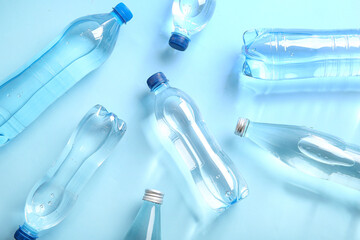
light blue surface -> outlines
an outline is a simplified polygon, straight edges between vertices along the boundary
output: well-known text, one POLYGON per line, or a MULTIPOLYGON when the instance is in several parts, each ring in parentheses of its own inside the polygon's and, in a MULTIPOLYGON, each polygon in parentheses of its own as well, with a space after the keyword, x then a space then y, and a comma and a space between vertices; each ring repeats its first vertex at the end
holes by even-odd
MULTIPOLYGON (((270 155, 245 139, 239 139, 233 133, 238 116, 247 117, 255 121, 311 126, 319 130, 341 137, 346 141, 355 143, 359 141, 360 95, 353 93, 290 93, 254 96, 246 90, 239 91, 236 72, 239 66, 235 64, 242 47, 242 33, 248 29, 262 27, 297 28, 357 28, 360 24, 358 13, 360 2, 356 0, 334 1, 289 0, 219 1, 212 19, 204 30, 193 38, 185 53, 172 51, 167 43, 171 32, 171 1, 143 1, 124 1, 135 16, 120 32, 119 40, 110 59, 98 70, 85 78, 54 104, 35 122, 9 144, 0 149, 0 187, 2 191, 0 202, 0 239, 10 239, 17 228, 23 221, 23 209, 27 194, 38 179, 43 176, 60 153, 76 125, 89 108, 99 102, 128 123, 128 130, 122 141, 111 156, 95 175, 80 195, 77 204, 65 220, 41 239, 47 240, 74 239, 121 239, 125 235, 136 215, 141 204, 141 197, 145 188, 156 188, 165 193, 162 215, 163 239, 184 240, 198 225, 186 198, 186 193, 176 180, 177 176, 171 167, 169 156, 161 152, 162 147, 153 133, 151 122, 154 118, 150 94, 145 81, 154 72, 163 71, 174 85, 194 98, 209 128, 225 151, 233 160, 249 185, 250 193, 248 197, 231 208, 214 222, 204 227, 205 233, 195 239, 274 239, 278 240, 317 239, 360 239, 360 193, 335 184, 327 183, 305 176, 285 166, 270 155)), ((90 14, 107 12, 119 2, 103 0, 74 1, 66 0, 60 2, 40 0, 30 1, 10 1, 0 0, 0 44, 0 79, 4 79, 46 46, 65 26, 78 17, 90 14)))

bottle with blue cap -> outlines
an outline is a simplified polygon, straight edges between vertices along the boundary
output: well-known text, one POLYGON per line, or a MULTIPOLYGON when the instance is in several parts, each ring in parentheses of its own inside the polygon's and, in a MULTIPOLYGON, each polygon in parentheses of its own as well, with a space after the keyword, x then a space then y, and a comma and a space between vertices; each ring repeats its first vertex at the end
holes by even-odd
MULTIPOLYGON (((192 99, 185 93, 175 88, 170 87, 167 79, 163 73, 159 72, 151 76, 147 81, 149 87, 155 96, 155 114, 160 132, 167 138, 171 140, 171 145, 175 147, 174 151, 169 148, 168 150, 176 152, 175 157, 179 167, 185 178, 192 188, 197 189, 197 193, 204 204, 215 210, 221 212, 247 196, 248 192, 247 184, 239 173, 231 160, 221 148, 216 141, 207 128, 198 108, 192 99)), ((194 199, 199 199, 196 195, 194 199)))
POLYGON ((58 225, 67 215, 75 203, 79 193, 95 172, 108 157, 123 136, 126 130, 126 124, 114 114, 109 112, 102 105, 97 105, 90 110, 83 118, 70 138, 59 159, 41 180, 35 184, 28 196, 25 207, 25 222, 15 233, 14 238, 17 240, 35 240, 46 230, 58 225))
POLYGON ((185 51, 187 48, 190 41, 191 36, 202 30, 207 24, 213 15, 216 4, 216 0, 174 0, 172 8, 173 20, 173 24, 174 30, 171 36, 169 41, 169 45, 173 48, 180 51, 185 51))
POLYGON ((86 75, 97 68, 108 59, 116 43, 119 31, 121 25, 131 20, 132 14, 128 8, 121 2, 110 13, 93 15, 82 17, 73 21, 57 39, 26 65, 11 76, 4 80, 0 86, 0 146, 8 142, 15 137, 29 125, 48 107, 56 100, 86 75))
POLYGON ((150 189, 146 189, 143 198, 144 201, 130 229, 125 236, 124 240, 161 240, 161 212, 160 212, 164 194, 157 190, 150 189))

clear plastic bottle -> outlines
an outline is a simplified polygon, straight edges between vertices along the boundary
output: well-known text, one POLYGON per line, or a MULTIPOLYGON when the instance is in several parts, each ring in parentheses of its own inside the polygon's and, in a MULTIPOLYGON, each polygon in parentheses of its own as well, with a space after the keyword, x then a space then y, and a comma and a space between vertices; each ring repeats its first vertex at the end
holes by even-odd
POLYGON ((247 186, 245 181, 239 174, 232 161, 222 150, 208 130, 200 114, 199 110, 192 99, 182 91, 169 86, 168 81, 163 73, 156 73, 150 77, 147 81, 148 86, 155 95, 155 113, 160 132, 170 139, 175 147, 181 158, 186 164, 188 168, 183 171, 190 172, 192 179, 203 198, 211 208, 221 211, 229 207, 241 199, 247 196, 248 192, 247 186))
POLYGON ((130 229, 123 240, 161 240, 161 214, 160 210, 163 200, 164 194, 159 191, 146 189, 143 199, 144 201, 130 229))
POLYGON ((132 15, 128 8, 122 3, 119 3, 111 13, 86 16, 78 19, 71 23, 49 48, 43 51, 39 56, 34 58, 30 63, 2 82, 0 89, 0 146, 9 141, 21 132, 39 116, 43 111, 87 74, 94 70, 107 60, 111 53, 115 45, 120 27, 124 23, 131 19, 132 15))
POLYGON ((174 30, 171 37, 169 41, 169 45, 173 48, 180 51, 185 51, 187 48, 190 41, 190 37, 196 33, 201 31, 207 24, 213 15, 216 4, 216 0, 174 0, 172 8, 174 30))
POLYGON ((248 138, 261 147, 268 150, 286 164, 303 172, 309 175, 339 183, 355 189, 360 190, 360 147, 350 144, 344 142, 340 139, 334 136, 309 128, 297 126, 251 122, 248 119, 240 118, 237 124, 235 132, 239 136, 248 138))
POLYGON ((125 133, 126 127, 125 122, 121 120, 114 114, 107 111, 104 107, 97 105, 90 110, 83 118, 69 140, 60 158, 48 172, 32 189, 27 198, 25 209, 25 222, 16 232, 14 236, 16 240, 33 240, 37 238, 40 232, 53 227, 60 223, 65 217, 74 204, 81 190, 102 163, 110 154, 125 133))
POLYGON ((243 37, 244 43, 243 54, 245 57, 245 62, 243 68, 243 73, 248 76, 259 79, 272 80, 298 79, 305 78, 339 77, 360 76, 360 29, 346 30, 308 30, 274 29, 259 29, 245 32, 243 37))

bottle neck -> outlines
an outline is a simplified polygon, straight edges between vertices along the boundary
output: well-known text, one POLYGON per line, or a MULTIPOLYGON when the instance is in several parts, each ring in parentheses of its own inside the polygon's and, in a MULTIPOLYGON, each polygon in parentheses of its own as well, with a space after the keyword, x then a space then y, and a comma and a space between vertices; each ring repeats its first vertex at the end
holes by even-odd
POLYGON ((179 27, 175 27, 174 31, 172 33, 174 34, 175 33, 179 35, 181 35, 189 39, 190 39, 190 34, 184 29, 179 27))
POLYGON ((161 239, 161 233, 160 206, 162 205, 145 200, 142 205, 131 227, 123 240, 144 239, 155 239, 153 240, 161 239))
POLYGON ((161 83, 161 84, 155 87, 151 90, 155 95, 157 95, 170 87, 168 83, 161 83))
POLYGON ((119 15, 121 14, 118 14, 115 10, 110 13, 115 19, 116 19, 118 24, 121 25, 125 23, 124 19, 119 15))

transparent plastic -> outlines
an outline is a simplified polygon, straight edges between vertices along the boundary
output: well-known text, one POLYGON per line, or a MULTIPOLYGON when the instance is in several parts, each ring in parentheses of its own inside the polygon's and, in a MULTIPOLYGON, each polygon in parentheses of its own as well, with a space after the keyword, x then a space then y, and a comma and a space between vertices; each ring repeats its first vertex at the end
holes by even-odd
POLYGON ((360 147, 346 143, 337 137, 309 128, 297 126, 274 124, 252 122, 248 121, 242 121, 244 127, 236 129, 236 133, 241 136, 248 138, 261 147, 268 150, 286 164, 299 170, 309 175, 323 179, 333 181, 355 189, 360 190, 360 147))
POLYGON ((243 53, 245 57, 245 62, 243 66, 243 73, 248 76, 259 79, 272 80, 300 79, 305 78, 340 77, 360 76, 360 29, 338 30, 314 30, 280 29, 259 29, 245 32, 243 38, 244 42, 243 53))
POLYGON ((248 192, 246 183, 238 172, 230 158, 226 155, 208 130, 200 114, 199 110, 191 98, 183 92, 177 89, 170 87, 168 83, 164 83, 152 90, 155 95, 155 113, 160 132, 171 140, 177 151, 187 167, 184 171, 190 172, 193 181, 196 185, 199 192, 203 198, 211 208, 221 211, 229 207, 241 199, 247 196, 248 192))
POLYGON ((174 33, 182 35, 190 39, 190 37, 196 33, 201 31, 207 24, 213 15, 216 4, 216 0, 174 0, 172 8, 173 19, 174 33))
POLYGON ((44 50, 27 65, 4 81, 0 87, 0 146, 9 141, 20 133, 30 124, 50 105, 86 75, 97 68, 108 59, 115 45, 120 27, 124 22, 114 11, 107 14, 101 14, 86 16, 78 19, 71 23, 66 29, 54 42, 50 47, 44 50))
POLYGON ((161 240, 161 203, 157 203, 150 201, 144 199, 144 201, 131 227, 123 240, 161 240))
POLYGON ((107 111, 104 107, 97 105, 90 110, 83 118, 69 140, 60 158, 42 179, 34 186, 28 196, 25 208, 25 223, 20 229, 32 237, 37 237, 39 232, 53 227, 62 221, 74 204, 81 190, 98 168, 110 154, 125 133, 127 125, 114 114, 107 111))

